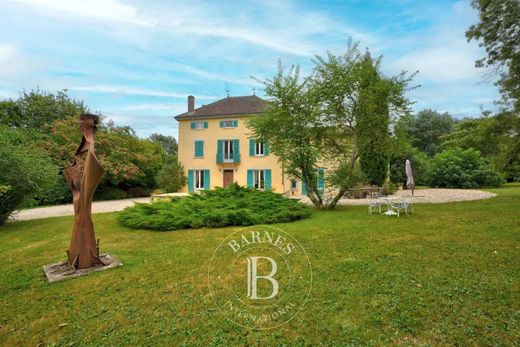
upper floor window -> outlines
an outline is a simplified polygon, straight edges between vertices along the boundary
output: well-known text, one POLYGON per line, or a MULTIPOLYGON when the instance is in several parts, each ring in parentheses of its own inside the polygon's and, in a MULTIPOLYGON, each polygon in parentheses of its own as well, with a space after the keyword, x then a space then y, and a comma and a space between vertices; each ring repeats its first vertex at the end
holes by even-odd
POLYGON ((236 120, 221 120, 220 123, 220 127, 223 128, 236 128, 238 125, 238 121, 236 120))
POLYGON ((201 121, 199 122, 191 122, 191 129, 197 130, 206 129, 208 128, 208 122, 201 121))
POLYGON ((224 161, 227 162, 233 162, 234 158, 234 145, 233 140, 224 140, 223 143, 223 147, 224 161))
POLYGON ((265 155, 265 152, 264 143, 260 141, 259 141, 255 143, 255 155, 257 156, 261 156, 265 155))

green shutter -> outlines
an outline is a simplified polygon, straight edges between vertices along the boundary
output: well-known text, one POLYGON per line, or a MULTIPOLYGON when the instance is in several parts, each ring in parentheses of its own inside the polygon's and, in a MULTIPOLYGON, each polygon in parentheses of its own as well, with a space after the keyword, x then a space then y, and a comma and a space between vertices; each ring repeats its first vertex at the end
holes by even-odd
POLYGON ((265 140, 264 143, 264 155, 267 156, 269 155, 269 147, 267 142, 265 140))
POLYGON ((224 121, 221 120, 219 123, 220 128, 223 128, 224 126, 224 121))
POLYGON ((235 163, 240 163, 240 158, 239 145, 239 141, 240 140, 236 139, 234 140, 233 141, 233 148, 234 152, 233 155, 234 156, 233 161, 235 163))
POLYGON ((323 192, 324 190, 325 183, 324 180, 324 169, 322 168, 318 168, 317 173, 317 188, 319 192, 323 192))
POLYGON ((233 120, 233 127, 236 127, 234 128, 238 127, 238 120, 233 120))
POLYGON ((210 190, 210 170, 204 170, 204 190, 210 190))
POLYGON ((304 180, 302 180, 302 195, 307 195, 307 193, 306 184, 304 180))
POLYGON ((204 128, 207 129, 208 127, 208 122, 206 122, 208 121, 204 122, 204 128))
POLYGON ((247 186, 250 188, 254 187, 253 186, 253 170, 247 170, 247 186))
POLYGON ((272 170, 269 169, 265 170, 265 189, 271 190, 271 171, 272 170))
POLYGON ((203 157, 204 155, 203 146, 204 148, 204 141, 202 140, 196 140, 195 143, 195 157, 203 157))
POLYGON ((195 129, 195 122, 191 122, 190 125, 191 129, 195 129))
POLYGON ((223 140, 218 140, 217 143, 217 164, 219 164, 223 163, 223 140))
POLYGON ((193 192, 194 190, 194 171, 192 170, 188 170, 188 190, 189 192, 193 192))
POLYGON ((255 146, 256 142, 255 139, 250 139, 249 142, 249 150, 250 156, 255 156, 255 146))

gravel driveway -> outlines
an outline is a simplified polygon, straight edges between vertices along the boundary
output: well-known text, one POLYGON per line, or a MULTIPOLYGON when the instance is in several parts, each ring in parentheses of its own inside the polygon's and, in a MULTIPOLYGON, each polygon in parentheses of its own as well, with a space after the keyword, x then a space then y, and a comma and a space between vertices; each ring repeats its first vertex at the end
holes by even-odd
MULTIPOLYGON (((415 190, 414 203, 442 203, 458 201, 464 201, 486 199, 496 196, 496 194, 477 190, 455 189, 421 189, 415 190)), ((72 215, 74 214, 72 204, 61 205, 28 209, 19 211, 13 214, 10 221, 18 221, 72 215)), ((143 203, 150 202, 150 197, 136 198, 117 200, 93 202, 92 209, 93 213, 120 211, 129 206, 133 206, 135 202, 143 203)), ((367 199, 342 199, 338 204, 345 205, 368 205, 367 199)), ((412 191, 406 190, 399 190, 393 196, 410 196, 412 191)), ((310 204, 310 200, 307 197, 301 196, 291 198, 298 198, 305 203, 310 204)), ((188 194, 179 193, 170 195, 177 195, 182 196, 188 194)))
MULTIPOLYGON (((73 204, 68 204, 66 205, 61 205, 45 207, 41 207, 21 210, 14 213, 11 217, 10 221, 18 221, 36 219, 60 216, 74 215, 73 204)), ((145 203, 146 202, 150 202, 150 197, 146 197, 142 198, 136 198, 117 200, 103 201, 93 202, 92 207, 92 213, 109 212, 120 211, 129 206, 133 206, 135 202, 145 203)))

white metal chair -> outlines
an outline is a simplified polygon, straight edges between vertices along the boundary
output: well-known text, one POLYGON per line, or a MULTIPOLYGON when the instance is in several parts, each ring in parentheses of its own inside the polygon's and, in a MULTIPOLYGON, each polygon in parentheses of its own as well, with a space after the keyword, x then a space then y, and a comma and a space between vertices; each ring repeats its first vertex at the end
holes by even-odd
POLYGON ((370 193, 367 195, 368 201, 368 213, 371 215, 374 210, 378 210, 380 214, 382 214, 381 207, 382 206, 386 204, 383 200, 382 197, 383 197, 381 193, 375 192, 377 193, 370 193))
POLYGON ((404 209, 405 214, 408 215, 408 210, 411 206, 411 200, 408 198, 405 197, 391 201, 390 206, 391 209, 397 212, 397 216, 400 217, 400 211, 404 209))

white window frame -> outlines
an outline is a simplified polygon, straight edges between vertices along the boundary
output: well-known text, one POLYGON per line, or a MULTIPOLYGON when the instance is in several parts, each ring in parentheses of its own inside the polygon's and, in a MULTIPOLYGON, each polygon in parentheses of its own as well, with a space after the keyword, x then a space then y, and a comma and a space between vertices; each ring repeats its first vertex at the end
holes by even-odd
POLYGON ((201 121, 203 122, 192 122, 194 123, 193 130, 201 130, 205 129, 205 122, 201 121))
POLYGON ((223 146, 222 150, 223 156, 223 161, 229 163, 235 162, 234 161, 234 150, 235 152, 234 144, 234 140, 223 140, 222 146, 223 146))
POLYGON ((204 174, 205 170, 194 170, 194 189, 197 190, 204 190, 204 174))
POLYGON ((261 190, 265 189, 265 174, 266 170, 253 170, 253 187, 257 189, 261 190))
POLYGON ((255 141, 255 156, 265 156, 265 146, 263 141, 255 141))
POLYGON ((234 121, 236 120, 222 120, 222 128, 235 128, 234 125, 234 121))

